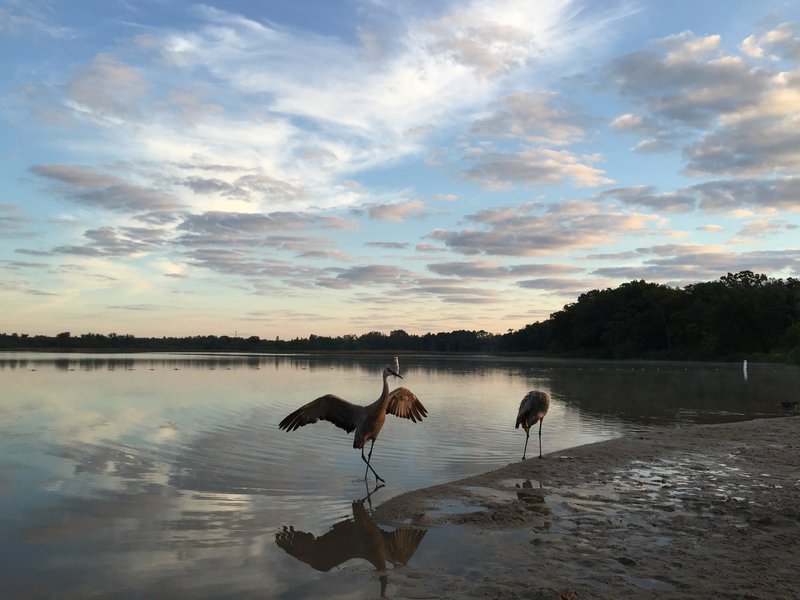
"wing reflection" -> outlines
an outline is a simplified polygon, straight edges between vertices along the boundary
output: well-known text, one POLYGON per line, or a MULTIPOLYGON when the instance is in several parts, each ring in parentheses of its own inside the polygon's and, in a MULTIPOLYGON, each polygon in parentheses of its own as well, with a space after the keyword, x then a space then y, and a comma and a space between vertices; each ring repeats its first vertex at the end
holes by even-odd
POLYGON ((352 502, 353 517, 345 519, 333 525, 329 531, 318 537, 310 533, 296 530, 291 526, 284 526, 281 532, 276 533, 276 542, 279 547, 298 560, 307 564, 319 571, 326 572, 353 559, 365 559, 380 573, 381 597, 385 597, 386 588, 388 583, 387 564, 398 567, 406 564, 416 551, 427 530, 411 528, 398 528, 392 531, 387 531, 378 526, 372 519, 368 510, 364 505, 365 500, 370 502, 371 493, 364 498, 352 502))

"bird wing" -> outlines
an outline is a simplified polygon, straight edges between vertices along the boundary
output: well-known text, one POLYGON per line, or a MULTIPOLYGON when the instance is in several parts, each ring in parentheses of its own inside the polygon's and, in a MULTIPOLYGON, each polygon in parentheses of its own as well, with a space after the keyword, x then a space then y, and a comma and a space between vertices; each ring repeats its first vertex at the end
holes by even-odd
POLYGON ((427 531, 423 529, 399 528, 392 532, 380 531, 387 551, 387 558, 394 566, 404 565, 408 562, 416 551, 427 531))
POLYGON ((521 400, 516 421, 515 429, 520 427, 527 428, 533 425, 544 417, 548 411, 550 403, 549 397, 546 393, 538 391, 531 391, 521 400))
POLYGON ((326 572, 358 556, 347 543, 354 537, 354 527, 352 521, 346 521, 333 526, 331 530, 319 537, 307 532, 299 531, 284 526, 281 532, 276 533, 276 544, 293 557, 319 571, 326 572), (344 529, 337 526, 344 525, 344 529))
POLYGON ((320 419, 328 421, 348 432, 355 430, 362 417, 363 407, 351 403, 333 394, 326 394, 306 404, 285 417, 279 424, 279 428, 289 431, 293 431, 303 426, 314 423, 320 419))
POLYGON ((386 412, 402 418, 410 419, 414 422, 421 420, 427 416, 427 411, 414 393, 403 386, 392 391, 389 395, 387 408, 386 412))

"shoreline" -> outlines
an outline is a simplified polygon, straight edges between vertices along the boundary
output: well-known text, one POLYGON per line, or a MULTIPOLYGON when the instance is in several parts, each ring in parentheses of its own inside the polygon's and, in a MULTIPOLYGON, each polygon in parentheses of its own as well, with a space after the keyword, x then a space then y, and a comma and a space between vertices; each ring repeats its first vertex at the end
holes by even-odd
MULTIPOLYGON (((738 356, 690 357, 651 357, 617 358, 576 354, 544 354, 536 352, 514 351, 450 351, 428 350, 372 350, 368 349, 350 350, 258 350, 235 348, 197 348, 152 346, 148 347, 136 346, 132 347, 28 346, 10 346, 0 348, 0 355, 25 353, 38 354, 198 354, 240 355, 245 356, 278 356, 373 357, 378 356, 385 357, 395 355, 409 357, 487 359, 560 363, 614 364, 683 367, 716 365, 723 366, 742 365, 743 359, 738 356)), ((749 353, 748 365, 758 367, 798 367, 797 362, 768 355, 749 353)))
POLYGON ((477 583, 459 571, 456 558, 450 570, 412 564, 395 570, 392 576, 399 598, 467 598, 504 597, 579 599, 588 598, 690 598, 711 597, 753 599, 794 598, 800 591, 800 416, 786 416, 722 424, 683 426, 600 442, 514 463, 493 471, 399 495, 377 506, 373 514, 374 521, 388 526, 456 530, 459 543, 480 550, 480 579, 477 583))

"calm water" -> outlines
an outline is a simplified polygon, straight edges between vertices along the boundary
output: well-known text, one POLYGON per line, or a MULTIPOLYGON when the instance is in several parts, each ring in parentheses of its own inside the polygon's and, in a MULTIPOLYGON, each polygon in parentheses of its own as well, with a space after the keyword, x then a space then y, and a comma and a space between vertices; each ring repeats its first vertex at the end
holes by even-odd
MULTIPOLYGON (((160 597, 357 598, 378 596, 384 584, 391 597, 391 565, 433 559, 448 532, 394 529, 371 522, 368 503, 353 502, 365 497, 364 466, 349 434, 324 421, 287 434, 276 424, 293 409, 328 391, 365 405, 380 394, 381 370, 391 357, 249 356, 165 354, 107 355, 0 354, 0 577, 6 597, 160 597), (378 538, 389 564, 366 560, 378 538)), ((780 402, 797 400, 799 369, 750 364, 746 379, 741 365, 645 365, 482 358, 440 358, 401 356, 402 384, 414 391, 430 413, 421 424, 389 416, 373 453, 372 464, 388 483, 370 497, 374 506, 400 493, 499 467, 520 459, 525 435, 512 427, 519 402, 528 389, 549 391, 554 401, 542 428, 545 453, 648 429, 690 422, 719 422, 782 414, 780 402)), ((528 453, 537 454, 534 434, 528 453)))

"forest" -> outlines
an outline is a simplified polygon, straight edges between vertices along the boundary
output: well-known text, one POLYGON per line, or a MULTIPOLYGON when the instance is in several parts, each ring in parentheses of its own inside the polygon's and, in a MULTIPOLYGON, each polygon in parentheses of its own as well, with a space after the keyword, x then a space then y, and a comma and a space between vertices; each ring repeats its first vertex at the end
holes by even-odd
POLYGON ((128 334, 84 333, 77 336, 65 331, 54 336, 0 333, 0 350, 103 351, 184 351, 277 353, 318 352, 459 353, 521 354, 551 357, 614 359, 725 361, 743 360, 800 364, 800 280, 794 278, 778 279, 746 270, 709 282, 698 283, 679 288, 636 280, 611 288, 586 292, 545 320, 503 333, 464 330, 416 335, 400 330, 331 337, 313 335, 289 340, 205 335, 185 337, 138 337, 128 334))

